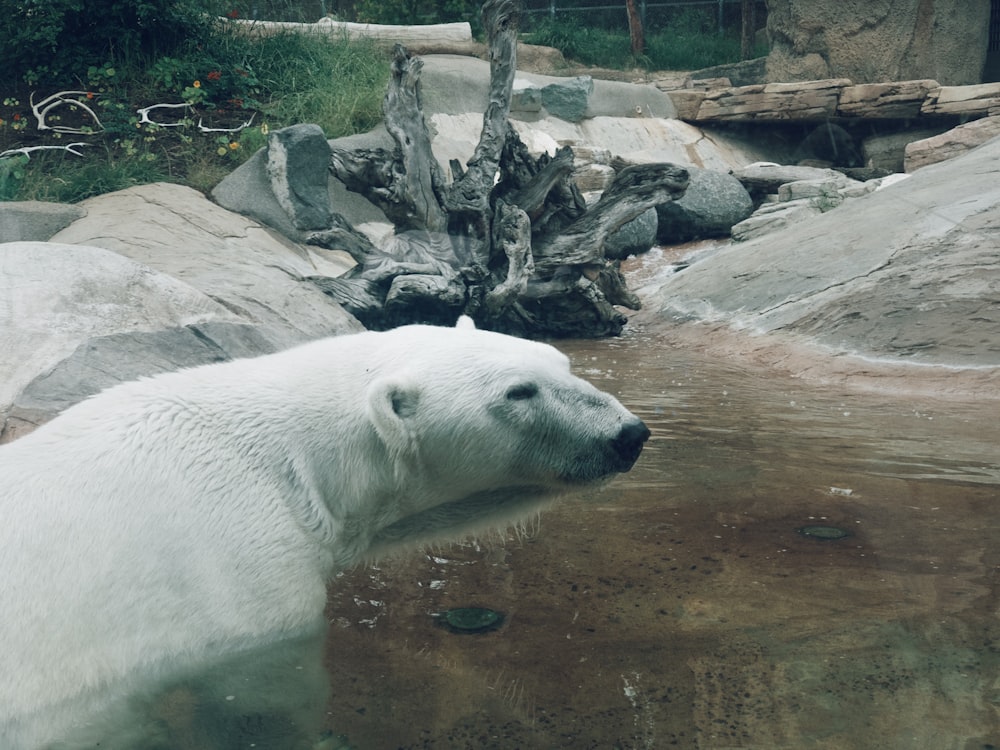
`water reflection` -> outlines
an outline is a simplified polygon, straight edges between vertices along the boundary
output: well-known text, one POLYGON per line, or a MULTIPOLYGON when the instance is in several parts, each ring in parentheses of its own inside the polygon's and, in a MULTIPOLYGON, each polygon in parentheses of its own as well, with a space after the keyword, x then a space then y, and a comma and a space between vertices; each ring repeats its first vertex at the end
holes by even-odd
POLYGON ((938 403, 818 389, 672 349, 649 333, 635 332, 618 341, 560 343, 581 374, 617 396, 652 426, 654 436, 633 472, 583 501, 566 502, 544 514, 538 527, 504 543, 464 544, 345 574, 330 589, 327 660, 332 692, 327 724, 360 748, 668 748, 982 748, 1000 745, 1000 554, 996 540, 1000 508, 1000 422, 995 405, 938 403), (461 606, 483 606, 506 613, 499 631, 459 636, 435 625, 434 613, 461 606), (834 540, 813 539, 796 531, 809 524, 847 528, 851 536, 834 540))

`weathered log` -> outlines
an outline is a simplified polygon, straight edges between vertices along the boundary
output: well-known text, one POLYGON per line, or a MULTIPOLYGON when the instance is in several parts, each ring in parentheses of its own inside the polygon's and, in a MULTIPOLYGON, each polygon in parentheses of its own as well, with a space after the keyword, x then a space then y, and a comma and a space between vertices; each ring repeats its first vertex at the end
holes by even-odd
POLYGON ((590 336, 612 336, 620 334, 627 320, 625 315, 613 307, 598 284, 585 276, 567 272, 548 281, 533 281, 504 321, 506 332, 524 334, 540 330, 547 335, 557 337, 578 337, 581 329, 588 331, 590 336))
POLYGON ((494 190, 494 196, 502 198, 519 206, 528 213, 532 223, 532 237, 557 233, 581 216, 586 210, 586 204, 572 177, 575 158, 572 149, 568 146, 561 147, 552 158, 546 152, 536 159, 530 155, 514 129, 510 125, 501 160, 500 179, 494 190))
POLYGON ((460 312, 472 315, 479 326, 525 335, 598 336, 618 334, 627 319, 614 305, 637 309, 640 301, 627 288, 617 265, 605 259, 603 247, 608 235, 649 208, 682 196, 687 184, 687 171, 669 164, 625 167, 590 211, 572 178, 574 155, 569 146, 536 158, 530 155, 508 119, 515 69, 519 4, 513 0, 488 0, 482 11, 490 46, 491 74, 489 100, 478 145, 465 168, 452 161, 452 183, 448 186, 430 148, 430 138, 420 105, 420 62, 398 44, 393 53, 391 78, 383 107, 387 129, 396 143, 394 150, 334 150, 330 170, 348 186, 378 204, 397 228, 395 236, 377 248, 340 228, 313 235, 319 243, 348 250, 360 263, 345 278, 321 282, 320 286, 369 327, 380 328, 407 322, 451 323, 460 312))
POLYGON ((425 229, 432 232, 444 232, 447 228, 447 215, 441 205, 441 197, 444 191, 444 177, 431 148, 431 141, 420 103, 419 73, 424 63, 418 58, 410 57, 403 45, 395 44, 393 51, 390 83, 382 106, 386 128, 397 144, 401 157, 398 165, 401 172, 399 176, 412 221, 403 229, 425 229))
POLYGON ((492 244, 494 248, 501 248, 508 261, 505 278, 485 294, 485 305, 487 314, 493 318, 500 318, 517 298, 526 292, 529 280, 534 272, 534 265, 530 247, 531 225, 529 216, 523 209, 515 205, 508 205, 502 200, 498 200, 494 219, 492 244))
POLYGON ((445 197, 444 204, 451 218, 450 225, 452 233, 464 237, 457 252, 470 266, 487 266, 490 256, 490 223, 492 216, 490 197, 510 127, 508 119, 516 67, 517 42, 520 14, 519 3, 508 0, 487 0, 482 9, 483 24, 488 36, 491 75, 487 105, 477 146, 464 171, 452 164, 454 180, 445 197))
POLYGON ((340 214, 331 213, 329 229, 309 233, 306 237, 306 243, 316 245, 329 249, 345 251, 359 264, 363 264, 371 257, 379 252, 365 235, 352 227, 340 214))
POLYGON ((439 275, 423 274, 397 275, 393 280, 385 301, 385 320, 392 326, 411 322, 415 319, 424 323, 440 325, 452 325, 462 312, 466 302, 466 290, 464 284, 455 278, 447 278, 439 275))
POLYGON ((388 327, 385 322, 384 308, 386 289, 383 285, 364 279, 347 277, 333 278, 326 276, 306 277, 310 281, 356 318, 370 328, 377 329, 388 327))
POLYGON ((346 185, 348 189, 362 195, 381 209, 393 224, 407 229, 411 223, 408 202, 403 195, 405 188, 398 180, 400 167, 398 154, 384 149, 349 149, 331 148, 330 172, 346 185))
POLYGON ((646 164, 630 166, 621 171, 597 203, 572 224, 556 236, 546 238, 534 247, 535 266, 538 271, 552 270, 561 266, 590 264, 604 259, 604 243, 610 234, 651 207, 671 201, 683 195, 688 183, 688 171, 672 164, 646 164))

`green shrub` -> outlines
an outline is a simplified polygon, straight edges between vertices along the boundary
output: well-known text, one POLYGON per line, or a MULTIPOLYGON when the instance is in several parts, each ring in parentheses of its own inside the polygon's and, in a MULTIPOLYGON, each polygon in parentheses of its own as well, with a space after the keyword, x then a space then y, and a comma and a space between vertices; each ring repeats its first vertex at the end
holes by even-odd
POLYGON ((60 150, 41 150, 0 158, 0 200, 47 200, 68 202, 142 183, 164 180, 182 183, 207 191, 264 144, 266 131, 302 122, 318 123, 330 138, 371 129, 381 120, 381 103, 388 77, 388 55, 373 44, 287 33, 267 37, 243 35, 217 24, 207 36, 175 44, 170 54, 153 58, 137 57, 87 66, 51 83, 34 80, 0 91, 0 152, 40 146, 58 147, 81 141, 88 145, 74 149, 83 156, 60 150), (38 130, 29 105, 57 91, 78 90, 46 115, 48 126, 80 128, 84 133, 38 130), (164 108, 148 112, 155 125, 143 119, 137 110, 155 104, 184 104, 187 108, 164 108), (249 121, 249 127, 224 133, 249 121), (99 120, 97 124, 86 110, 90 109, 99 120), (198 125, 217 130, 205 132, 198 125))
POLYGON ((532 19, 530 31, 526 36, 531 43, 558 48, 567 59, 590 65, 621 69, 639 67, 651 70, 690 70, 739 61, 741 52, 737 29, 734 25, 729 33, 719 34, 712 15, 688 9, 683 9, 667 17, 660 18, 656 30, 646 29, 644 54, 637 58, 632 55, 624 11, 620 13, 622 23, 619 27, 612 24, 603 27, 583 23, 580 19, 565 13, 554 19, 546 17, 532 19))
POLYGON ((360 22, 387 24, 430 24, 459 22, 463 21, 468 22, 476 29, 481 28, 480 11, 482 3, 478 0, 356 0, 353 5, 354 17, 360 22))
POLYGON ((52 83, 66 80, 93 65, 99 65, 110 59, 153 58, 167 54, 180 44, 204 37, 208 32, 211 23, 199 0, 103 0, 99 3, 80 0, 0 0, 0 62, 8 79, 27 80, 37 83, 52 83))

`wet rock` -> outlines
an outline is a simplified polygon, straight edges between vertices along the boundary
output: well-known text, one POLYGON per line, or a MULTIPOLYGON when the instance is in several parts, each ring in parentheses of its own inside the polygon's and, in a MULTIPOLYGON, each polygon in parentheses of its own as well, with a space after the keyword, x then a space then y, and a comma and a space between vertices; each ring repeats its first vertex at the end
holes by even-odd
POLYGON ((623 259, 631 255, 638 255, 646 252, 656 243, 658 222, 657 209, 652 207, 631 221, 626 223, 615 232, 609 236, 605 244, 605 256, 611 259, 623 259))
POLYGON ((657 207, 658 225, 657 238, 660 243, 673 244, 704 238, 727 236, 733 226, 749 216, 753 210, 753 203, 749 194, 738 179, 729 174, 712 170, 689 168, 690 180, 688 189, 680 199, 657 207))

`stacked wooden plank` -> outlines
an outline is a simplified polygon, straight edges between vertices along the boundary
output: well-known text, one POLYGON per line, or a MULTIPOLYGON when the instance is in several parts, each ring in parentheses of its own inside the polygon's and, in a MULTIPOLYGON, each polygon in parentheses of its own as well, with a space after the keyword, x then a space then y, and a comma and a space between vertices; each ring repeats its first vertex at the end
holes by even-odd
POLYGON ((981 116, 986 115, 992 116, 1000 113, 1000 83, 987 83, 978 85, 964 86, 948 86, 940 87, 930 93, 922 105, 920 113, 926 115, 941 114, 951 114, 981 116))
POLYGON ((684 89, 666 89, 678 111, 678 119, 696 123, 732 121, 819 121, 840 118, 904 119, 950 115, 974 118, 1000 114, 1000 82, 968 86, 943 86, 931 79, 854 85, 849 79, 840 78, 790 83, 759 84, 735 87, 727 85, 727 79, 689 82, 684 89))
POLYGON ((816 119, 821 120, 834 117, 840 91, 851 83, 848 79, 828 79, 796 83, 782 83, 762 84, 707 91, 699 106, 697 117, 699 121, 816 119))

